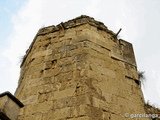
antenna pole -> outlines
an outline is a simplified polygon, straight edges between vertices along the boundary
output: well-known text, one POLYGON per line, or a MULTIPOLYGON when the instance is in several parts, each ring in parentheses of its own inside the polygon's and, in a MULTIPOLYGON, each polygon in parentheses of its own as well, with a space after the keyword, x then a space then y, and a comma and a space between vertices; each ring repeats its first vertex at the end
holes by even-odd
POLYGON ((118 34, 120 33, 122 29, 120 27, 120 29, 114 37, 117 38, 118 34))

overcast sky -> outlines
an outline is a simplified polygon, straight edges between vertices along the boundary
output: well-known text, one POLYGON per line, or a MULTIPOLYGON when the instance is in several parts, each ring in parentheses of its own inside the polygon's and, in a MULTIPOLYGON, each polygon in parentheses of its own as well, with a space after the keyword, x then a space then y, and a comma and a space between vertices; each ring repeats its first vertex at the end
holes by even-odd
POLYGON ((122 29, 120 36, 121 38, 127 41, 132 43, 134 48, 137 64, 138 70, 145 71, 146 81, 143 88, 143 93, 146 101, 150 101, 150 103, 160 107, 160 62, 160 21, 160 0, 0 0, 0 93, 7 91, 14 93, 16 89, 18 81, 20 69, 20 59, 25 53, 31 43, 39 28, 51 25, 56 25, 60 23, 74 18, 83 14, 93 17, 97 20, 103 22, 108 28, 116 33, 121 27, 122 29))

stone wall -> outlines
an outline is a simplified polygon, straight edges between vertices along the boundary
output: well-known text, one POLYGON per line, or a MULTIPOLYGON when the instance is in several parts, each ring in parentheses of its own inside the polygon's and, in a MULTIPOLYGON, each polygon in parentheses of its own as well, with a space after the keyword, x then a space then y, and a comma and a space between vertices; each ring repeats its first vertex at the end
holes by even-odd
MULTIPOLYGON (((25 105, 21 110, 19 117, 19 120, 118 120, 131 119, 125 117, 125 113, 132 114, 138 114, 145 113, 143 96, 140 87, 140 82, 138 79, 136 64, 132 44, 125 41, 116 39, 116 34, 106 28, 103 23, 94 20, 94 19, 87 16, 82 16, 61 24, 40 29, 32 43, 29 49, 28 49, 21 65, 21 73, 17 90, 15 94, 18 99, 25 105)), ((145 117, 144 120, 148 120, 145 117)))

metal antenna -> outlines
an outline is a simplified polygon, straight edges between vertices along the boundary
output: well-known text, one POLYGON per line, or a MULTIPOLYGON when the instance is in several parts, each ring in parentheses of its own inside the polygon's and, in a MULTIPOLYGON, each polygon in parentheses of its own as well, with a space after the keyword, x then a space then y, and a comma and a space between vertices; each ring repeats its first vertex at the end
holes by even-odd
POLYGON ((122 29, 120 27, 120 29, 114 37, 117 38, 118 34, 120 33, 122 29))

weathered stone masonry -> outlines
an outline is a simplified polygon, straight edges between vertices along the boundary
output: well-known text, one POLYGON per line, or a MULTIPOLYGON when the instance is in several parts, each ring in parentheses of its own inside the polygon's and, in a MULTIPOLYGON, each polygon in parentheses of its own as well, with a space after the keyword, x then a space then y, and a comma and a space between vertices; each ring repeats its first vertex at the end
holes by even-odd
MULTIPOLYGON (((46 27, 39 30, 34 40, 29 49, 28 49, 21 65, 21 73, 17 90, 15 95, 25 106, 21 109, 18 120, 120 120, 129 119, 124 117, 124 113, 135 114, 145 113, 143 96, 140 87, 132 44, 123 40, 119 40, 114 37, 116 34, 106 28, 104 24, 93 19, 87 16, 82 16, 58 25, 46 27)), ((139 120, 149 120, 149 118, 142 118, 139 120)))

